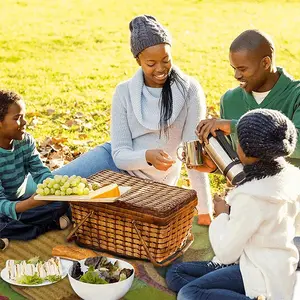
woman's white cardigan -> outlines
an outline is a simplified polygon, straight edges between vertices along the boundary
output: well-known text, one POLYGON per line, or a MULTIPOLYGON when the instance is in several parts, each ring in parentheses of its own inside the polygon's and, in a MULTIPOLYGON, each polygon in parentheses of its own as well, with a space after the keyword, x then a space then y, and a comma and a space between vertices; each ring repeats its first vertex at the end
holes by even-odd
POLYGON ((209 229, 210 240, 217 259, 225 265, 239 261, 245 289, 247 296, 251 298, 263 295, 272 300, 288 300, 292 299, 296 275, 295 271, 297 267, 299 256, 293 241, 295 235, 296 219, 299 212, 300 178, 300 169, 289 165, 277 175, 259 180, 253 180, 238 187, 229 194, 226 200, 231 207, 230 215, 220 214, 212 223, 209 229))

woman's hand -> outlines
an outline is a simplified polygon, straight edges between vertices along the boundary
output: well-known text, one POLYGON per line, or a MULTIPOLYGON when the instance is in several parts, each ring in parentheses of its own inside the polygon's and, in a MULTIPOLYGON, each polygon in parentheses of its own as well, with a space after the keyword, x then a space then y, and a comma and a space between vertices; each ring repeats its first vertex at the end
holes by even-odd
POLYGON ((230 206, 228 205, 224 199, 217 195, 215 195, 213 200, 214 208, 214 216, 216 217, 222 213, 224 213, 229 214, 230 208, 230 206))
POLYGON ((152 165, 157 169, 161 171, 165 171, 169 169, 176 161, 167 153, 164 150, 160 149, 152 149, 146 151, 146 161, 152 165))
POLYGON ((211 133, 215 138, 216 134, 216 130, 222 130, 225 135, 229 135, 231 132, 231 120, 219 119, 213 118, 211 119, 206 119, 201 121, 198 125, 196 131, 196 133, 201 143, 208 143, 208 135, 211 133))

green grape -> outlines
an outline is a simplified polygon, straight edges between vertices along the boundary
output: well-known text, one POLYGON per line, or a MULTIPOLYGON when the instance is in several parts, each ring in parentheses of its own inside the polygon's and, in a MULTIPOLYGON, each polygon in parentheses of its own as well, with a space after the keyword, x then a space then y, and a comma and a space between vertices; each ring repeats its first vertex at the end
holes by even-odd
POLYGON ((65 182, 70 178, 66 175, 64 175, 62 179, 63 182, 65 182))
POLYGON ((72 188, 73 187, 76 187, 78 184, 79 183, 75 180, 74 179, 71 183, 72 188))
POLYGON ((85 184, 81 182, 78 184, 78 188, 83 190, 85 188, 85 184))
POLYGON ((66 182, 65 182, 63 186, 67 188, 71 187, 70 186, 70 182, 68 181, 66 182))
POLYGON ((53 181, 50 181, 47 185, 48 188, 52 188, 54 184, 53 181))
POLYGON ((53 186, 53 188, 57 190, 60 189, 60 185, 57 183, 56 182, 53 186))
POLYGON ((88 182, 86 178, 81 178, 81 182, 85 184, 86 186, 88 183, 88 182))
POLYGON ((92 185, 92 190, 96 190, 100 188, 100 184, 98 183, 93 182, 92 185))
POLYGON ((36 191, 37 194, 42 195, 44 194, 44 190, 42 188, 38 188, 36 191))
POLYGON ((67 188, 66 193, 66 195, 71 195, 73 191, 72 192, 72 188, 67 188))
POLYGON ((54 195, 58 196, 73 195, 88 195, 91 189, 97 189, 101 186, 97 183, 93 183, 92 185, 88 183, 87 179, 80 176, 73 175, 69 177, 70 176, 64 175, 65 176, 59 175, 55 175, 54 178, 46 178, 43 183, 38 185, 37 189, 37 193, 41 195, 54 195))
POLYGON ((44 184, 48 184, 51 180, 51 178, 47 177, 49 178, 46 178, 43 182, 44 184))
POLYGON ((60 196, 61 194, 62 193, 58 190, 55 191, 55 196, 60 196))
POLYGON ((59 183, 61 180, 63 176, 61 175, 55 175, 54 177, 54 181, 57 183, 59 183))

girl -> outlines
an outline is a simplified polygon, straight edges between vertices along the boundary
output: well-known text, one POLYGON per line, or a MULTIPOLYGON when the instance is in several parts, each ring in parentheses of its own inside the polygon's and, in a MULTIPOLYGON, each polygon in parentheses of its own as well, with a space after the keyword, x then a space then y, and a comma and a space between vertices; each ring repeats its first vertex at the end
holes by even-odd
MULTIPOLYGON (((176 150, 183 142, 197 139, 195 129, 200 120, 205 118, 206 112, 205 97, 202 89, 197 81, 181 72, 178 67, 173 65, 171 53, 171 36, 153 16, 142 15, 135 18, 130 23, 131 41, 131 51, 137 63, 140 67, 133 77, 117 86, 113 99, 111 114, 111 142, 97 147, 69 164, 58 170, 54 174, 78 175, 87 177, 104 169, 108 169, 119 172, 124 172, 137 177, 146 178, 175 186, 180 175, 181 163, 176 156, 176 150)), ((209 183, 207 175, 193 170, 187 170, 193 188, 197 191, 199 202, 198 206, 199 218, 199 224, 209 224, 212 209, 209 183)))
POLYGON ((295 231, 296 218, 299 212, 300 179, 300 170, 286 162, 284 157, 291 155, 296 146, 297 134, 295 127, 291 121, 277 110, 257 109, 249 112, 242 116, 237 125, 237 133, 239 142, 237 146, 238 155, 244 166, 246 180, 227 195, 227 203, 223 200, 215 201, 215 211, 217 216, 212 222, 209 230, 210 240, 216 256, 211 262, 188 262, 175 265, 170 268, 166 276, 168 287, 177 292, 179 300, 252 299, 261 296, 274 300, 292 300, 296 275, 296 270, 299 257, 298 252, 293 242, 295 231), (229 204, 231 208, 229 215, 229 204))

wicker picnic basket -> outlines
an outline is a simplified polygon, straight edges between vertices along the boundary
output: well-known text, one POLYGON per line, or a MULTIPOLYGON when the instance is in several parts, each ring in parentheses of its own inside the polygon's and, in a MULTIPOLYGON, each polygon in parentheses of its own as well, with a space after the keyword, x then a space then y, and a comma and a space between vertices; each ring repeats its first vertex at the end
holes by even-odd
POLYGON ((193 241, 191 230, 195 207, 197 203, 197 196, 195 191, 166 185, 149 180, 142 179, 106 170, 91 176, 88 180, 92 182, 98 182, 103 186, 114 182, 121 186, 128 186, 132 188, 120 197, 113 203, 71 202, 72 215, 75 225, 68 238, 76 237, 76 243, 83 247, 110 252, 117 255, 150 260, 155 266, 165 266, 184 253, 193 241))

